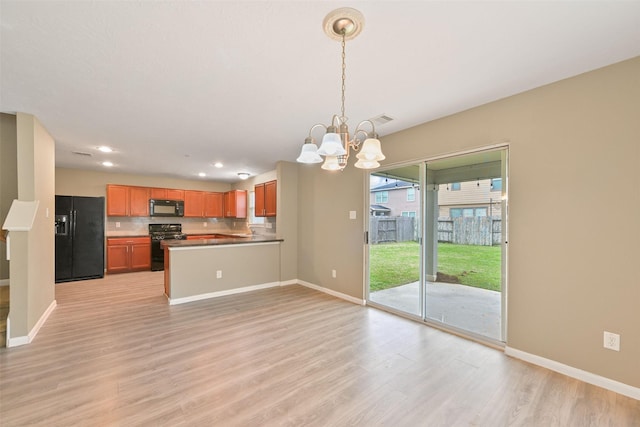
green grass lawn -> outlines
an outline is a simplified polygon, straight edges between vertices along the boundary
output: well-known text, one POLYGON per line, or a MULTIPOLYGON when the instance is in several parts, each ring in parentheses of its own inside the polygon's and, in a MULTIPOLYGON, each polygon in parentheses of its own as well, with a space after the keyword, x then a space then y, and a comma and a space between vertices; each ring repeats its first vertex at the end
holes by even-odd
MULTIPOLYGON (((501 267, 501 247, 477 246, 438 243, 438 273, 443 273, 449 276, 456 276, 458 280, 452 280, 464 285, 499 291, 500 287, 501 267)), ((381 290, 410 283, 419 280, 419 245, 415 242, 402 242, 371 245, 370 250, 370 287, 371 291, 381 290)))

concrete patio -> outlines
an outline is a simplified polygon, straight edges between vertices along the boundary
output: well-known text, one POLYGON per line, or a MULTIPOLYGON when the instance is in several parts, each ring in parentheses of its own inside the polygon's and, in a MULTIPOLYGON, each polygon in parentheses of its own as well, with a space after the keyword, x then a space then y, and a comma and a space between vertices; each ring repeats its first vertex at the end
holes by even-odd
MULTIPOLYGON (((426 282, 427 318, 497 340, 501 340, 500 332, 501 328, 501 292, 493 291, 463 285, 434 282, 426 282)), ((419 298, 419 282, 413 283, 370 293, 370 301, 416 315, 420 315, 419 298)))

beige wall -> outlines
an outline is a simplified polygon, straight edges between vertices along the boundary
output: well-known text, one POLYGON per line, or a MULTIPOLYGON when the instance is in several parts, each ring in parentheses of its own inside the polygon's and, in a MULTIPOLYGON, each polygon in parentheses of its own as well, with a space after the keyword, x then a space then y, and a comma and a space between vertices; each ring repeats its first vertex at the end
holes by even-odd
MULTIPOLYGON (((14 115, 0 113, 0 227, 3 223, 8 213, 13 200, 18 198, 17 169, 17 146, 16 123, 16 116, 14 115)), ((0 242, 0 280, 7 280, 9 277, 9 263, 6 259, 6 245, 0 242)))
MULTIPOLYGON (((640 220, 640 176, 637 171, 640 158, 640 59, 636 58, 396 133, 382 138, 387 165, 413 160, 417 161, 509 141, 509 177, 508 346, 640 388, 640 332, 640 285, 636 265, 640 257, 640 220), (621 201, 614 221, 626 227, 612 231, 600 206, 605 197, 621 201), (604 330, 621 334, 621 352, 602 349, 604 330), (555 229, 552 241, 547 231, 555 229)), ((363 297, 362 218, 360 205, 366 197, 361 173, 351 167, 340 174, 328 174, 316 167, 299 166, 299 198, 300 278, 357 297, 363 297), (356 207, 360 215, 357 221, 347 220, 347 210, 356 207), (338 268, 338 279, 330 279, 330 268, 338 268)))
POLYGON ((225 183, 206 181, 187 180, 163 177, 142 175, 125 174, 114 172, 102 172, 64 168, 56 168, 55 173, 56 177, 55 194, 62 195, 106 197, 106 184, 116 184, 136 186, 181 189, 208 191, 227 191, 231 189, 231 185, 225 183))
POLYGON ((297 164, 288 162, 279 162, 277 165, 277 175, 278 179, 277 190, 277 215, 276 219, 277 223, 277 237, 285 240, 280 244, 281 254, 281 269, 280 271, 281 281, 286 281, 298 279, 298 250, 299 246, 298 237, 298 169, 297 164))
POLYGON ((18 113, 16 118, 17 130, 17 153, 18 199, 24 201, 40 201, 32 229, 27 232, 18 232, 27 236, 15 236, 17 245, 13 247, 10 266, 11 284, 11 310, 10 315, 11 323, 10 338, 25 337, 30 333, 55 299, 54 275, 55 271, 54 260, 55 249, 54 234, 54 214, 55 210, 54 189, 54 140, 34 116, 26 114, 18 113))
POLYGON ((331 173, 323 170, 317 165, 298 165, 298 279, 360 299, 364 299, 363 284, 363 254, 364 224, 363 219, 368 218, 368 213, 365 209, 365 172, 352 166, 356 156, 350 156, 349 165, 344 171, 331 173), (349 219, 349 211, 356 211, 356 220, 349 219), (330 273, 335 269, 337 274, 335 280, 330 273))
POLYGON ((280 263, 280 243, 263 243, 261 244, 248 244, 170 248, 169 253, 170 298, 174 300, 241 288, 275 283, 279 281, 280 263), (222 271, 222 278, 216 278, 217 271, 222 271))

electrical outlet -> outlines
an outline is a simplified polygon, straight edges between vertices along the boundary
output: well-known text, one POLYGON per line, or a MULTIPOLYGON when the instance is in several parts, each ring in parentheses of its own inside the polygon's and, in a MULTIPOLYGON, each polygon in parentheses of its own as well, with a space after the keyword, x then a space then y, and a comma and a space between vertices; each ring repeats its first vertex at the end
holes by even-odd
POLYGON ((333 268, 331 275, 332 273, 332 278, 334 278, 334 280, 337 276, 336 270, 334 269, 333 268))
POLYGON ((618 334, 613 333, 605 331, 604 332, 604 348, 610 349, 616 351, 620 351, 620 335, 618 334))
POLYGON ((116 222, 115 225, 116 228, 120 228, 120 222, 116 222))
POLYGON ((203 222, 203 227, 207 228, 206 227, 208 226, 208 223, 207 222, 203 222))
POLYGON ((216 273, 216 278, 218 279, 222 278, 222 270, 217 270, 216 273))

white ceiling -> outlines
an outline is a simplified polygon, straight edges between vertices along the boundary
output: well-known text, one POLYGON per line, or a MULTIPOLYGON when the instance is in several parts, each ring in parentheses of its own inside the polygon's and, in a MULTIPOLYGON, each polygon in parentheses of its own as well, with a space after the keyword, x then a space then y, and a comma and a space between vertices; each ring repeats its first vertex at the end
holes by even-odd
POLYGON ((56 166, 102 170, 101 160, 113 160, 113 172, 160 175, 233 182, 240 171, 257 174, 274 169, 277 160, 294 161, 312 124, 329 121, 340 109, 340 44, 324 35, 321 21, 332 9, 347 6, 361 10, 366 20, 363 32, 347 45, 346 113, 353 128, 359 121, 386 114, 395 120, 378 128, 384 148, 384 135, 616 62, 640 55, 640 1, 540 2, 315 1, 163 1, 1 1, 0 112, 26 112, 36 115, 56 140, 56 166), (116 152, 106 155, 95 150, 98 145, 110 145, 116 152), (223 161, 225 168, 213 168, 215 161, 223 161), (197 178, 197 172, 206 172, 207 178, 197 178))

